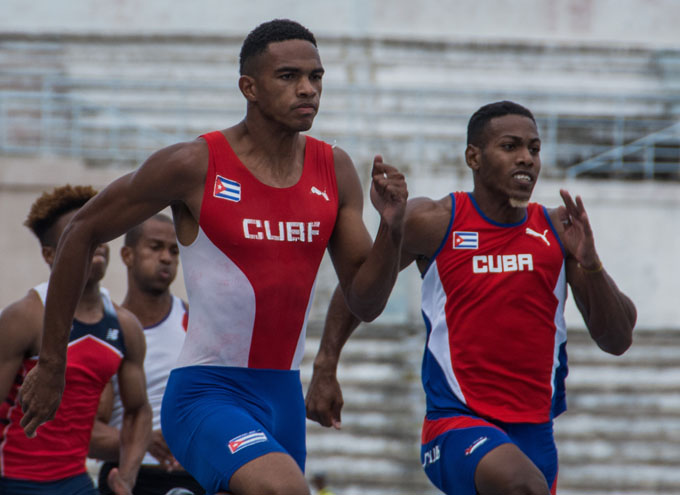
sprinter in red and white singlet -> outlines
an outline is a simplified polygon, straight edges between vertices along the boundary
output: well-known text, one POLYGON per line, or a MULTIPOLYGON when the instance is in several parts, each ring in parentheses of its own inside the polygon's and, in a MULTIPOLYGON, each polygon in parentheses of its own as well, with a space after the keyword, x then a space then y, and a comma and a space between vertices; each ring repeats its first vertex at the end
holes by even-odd
MULTIPOLYGON (((566 190, 560 191, 564 205, 551 210, 529 201, 540 170, 540 139, 532 112, 514 102, 502 101, 482 106, 469 120, 466 161, 473 174, 474 190, 470 193, 456 192, 438 200, 415 198, 407 206, 401 263, 404 267, 415 261, 422 275, 422 311, 427 332, 421 375, 428 403, 422 431, 421 463, 431 481, 444 493, 459 495, 547 495, 556 491, 558 462, 553 432, 553 419, 566 409, 564 383, 567 371, 566 330, 563 313, 568 284, 594 341, 606 352, 620 355, 630 346, 637 312, 631 300, 621 292, 604 269, 595 247, 592 230, 580 196, 574 201, 566 190)), ((341 348, 357 323, 338 296, 333 298, 327 321, 308 396, 308 414, 329 425, 339 414, 339 389, 335 374, 341 348)))

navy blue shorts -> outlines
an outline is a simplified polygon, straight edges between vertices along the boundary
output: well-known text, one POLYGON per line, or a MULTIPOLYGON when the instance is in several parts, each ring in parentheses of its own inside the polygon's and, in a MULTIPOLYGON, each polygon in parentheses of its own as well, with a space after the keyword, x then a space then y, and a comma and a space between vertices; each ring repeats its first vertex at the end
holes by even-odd
POLYGON ((56 481, 46 482, 42 482, 4 478, 0 478, 0 495, 98 495, 91 478, 86 472, 75 476, 56 481))
POLYGON ((161 425, 164 437, 173 454, 180 463, 210 494, 228 489, 231 477, 238 469, 250 461, 269 453, 278 452, 289 454, 303 471, 306 457, 305 438, 305 407, 299 370, 277 370, 211 366, 190 366, 172 370, 164 396, 161 411, 161 425))
POLYGON ((556 484, 558 467, 557 450, 554 439, 552 421, 538 424, 490 422, 479 417, 467 415, 456 415, 433 419, 426 418, 423 426, 421 446, 421 462, 428 477, 434 485, 446 494, 473 495, 477 494, 474 478, 477 466, 483 457, 494 448, 506 443, 513 443, 533 462, 544 475, 554 494, 556 484))

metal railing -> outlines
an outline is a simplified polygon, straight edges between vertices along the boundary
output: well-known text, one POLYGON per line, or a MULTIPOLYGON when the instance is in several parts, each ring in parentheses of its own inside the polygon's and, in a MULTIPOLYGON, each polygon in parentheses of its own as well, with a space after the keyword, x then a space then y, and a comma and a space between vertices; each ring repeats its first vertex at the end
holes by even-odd
POLYGON ((677 174, 680 170, 680 122, 677 122, 659 131, 653 132, 633 141, 607 150, 582 162, 568 168, 566 172, 567 177, 576 177, 583 174, 597 172, 614 173, 620 175, 629 172, 642 174, 644 178, 650 179, 662 174, 677 174))
MULTIPOLYGON (((548 91, 507 91, 393 88, 353 85, 327 85, 320 112, 312 132, 323 139, 337 142, 360 159, 387 150, 404 163, 428 167, 455 164, 461 166, 467 120, 472 112, 482 104, 499 99, 510 99, 529 106, 536 115, 543 141, 543 169, 547 174, 574 176, 591 173, 636 174, 644 178, 657 178, 660 174, 680 178, 678 115, 680 111, 680 94, 655 95, 643 94, 590 94, 548 91)), ((243 115, 246 103, 234 85, 173 81, 100 80, 41 75, 38 71, 0 75, 0 154, 36 154, 80 157, 97 162, 138 163, 158 148, 183 140, 193 139, 200 133, 236 123, 243 115)))

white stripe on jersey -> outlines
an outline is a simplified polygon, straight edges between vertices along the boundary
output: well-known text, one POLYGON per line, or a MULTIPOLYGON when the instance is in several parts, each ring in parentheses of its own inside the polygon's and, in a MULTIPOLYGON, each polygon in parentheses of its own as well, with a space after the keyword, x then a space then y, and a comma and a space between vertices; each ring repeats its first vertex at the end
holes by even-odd
POLYGON ((432 263, 425 275, 422 284, 422 310, 427 318, 431 325, 431 331, 428 342, 427 347, 438 363, 451 389, 462 403, 467 404, 459 383, 455 376, 451 359, 448 326, 444 309, 446 304, 446 295, 439 276, 436 263, 432 263))
POLYGON ((191 315, 186 339, 178 360, 178 367, 201 364, 243 367, 247 367, 249 358, 255 318, 255 295, 253 287, 246 276, 237 265, 215 246, 199 226, 198 236, 189 247, 179 244, 185 284, 188 296, 191 315))
POLYGON ((551 376, 552 397, 555 393, 555 375, 556 371, 561 364, 559 358, 560 346, 567 341, 567 332, 564 314, 564 307, 567 296, 566 271, 566 264, 563 262, 561 270, 555 288, 553 292, 558 302, 554 320, 555 326, 555 339, 553 361, 553 366, 551 376))

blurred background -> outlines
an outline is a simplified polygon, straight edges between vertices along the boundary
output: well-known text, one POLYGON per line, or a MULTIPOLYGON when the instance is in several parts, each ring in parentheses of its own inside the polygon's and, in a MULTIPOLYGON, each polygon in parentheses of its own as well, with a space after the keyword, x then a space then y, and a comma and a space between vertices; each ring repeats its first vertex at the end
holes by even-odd
MULTIPOLYGON (((534 111, 542 138, 542 173, 533 198, 549 206, 558 206, 560 187, 582 196, 593 225, 599 252, 609 272, 639 308, 635 345, 621 358, 612 358, 599 351, 586 334, 581 317, 571 302, 568 306, 570 373, 567 382, 569 411, 555 421, 561 463, 559 494, 680 494, 680 218, 680 3, 676 0, 365 0, 331 1, 124 0, 2 1, 0 12, 0 308, 23 296, 27 289, 49 277, 37 241, 22 224, 31 203, 43 191, 65 183, 103 185, 135 168, 155 149, 237 123, 245 113, 245 101, 237 89, 239 48, 246 34, 259 23, 278 17, 296 19, 315 33, 326 72, 320 112, 309 134, 342 147, 352 156, 366 186, 374 153, 405 172, 411 196, 440 197, 454 190, 471 190, 471 177, 463 159, 467 119, 481 105, 504 98, 519 102, 534 111)), ((419 438, 424 406, 418 374, 425 333, 419 310, 419 273, 412 267, 403 272, 385 313, 373 324, 361 327, 346 347, 340 371, 346 402, 341 433, 308 422, 308 475, 323 472, 335 494, 436 494, 419 467, 419 438)), ((302 375, 307 384, 329 297, 337 280, 327 259, 319 275, 302 375)), ((125 272, 118 256, 121 240, 111 242, 111 262, 104 283, 119 302, 125 293, 125 272)), ((367 199, 365 220, 374 233, 378 219, 367 199)), ((184 298, 184 284, 179 276, 172 289, 184 298)))

